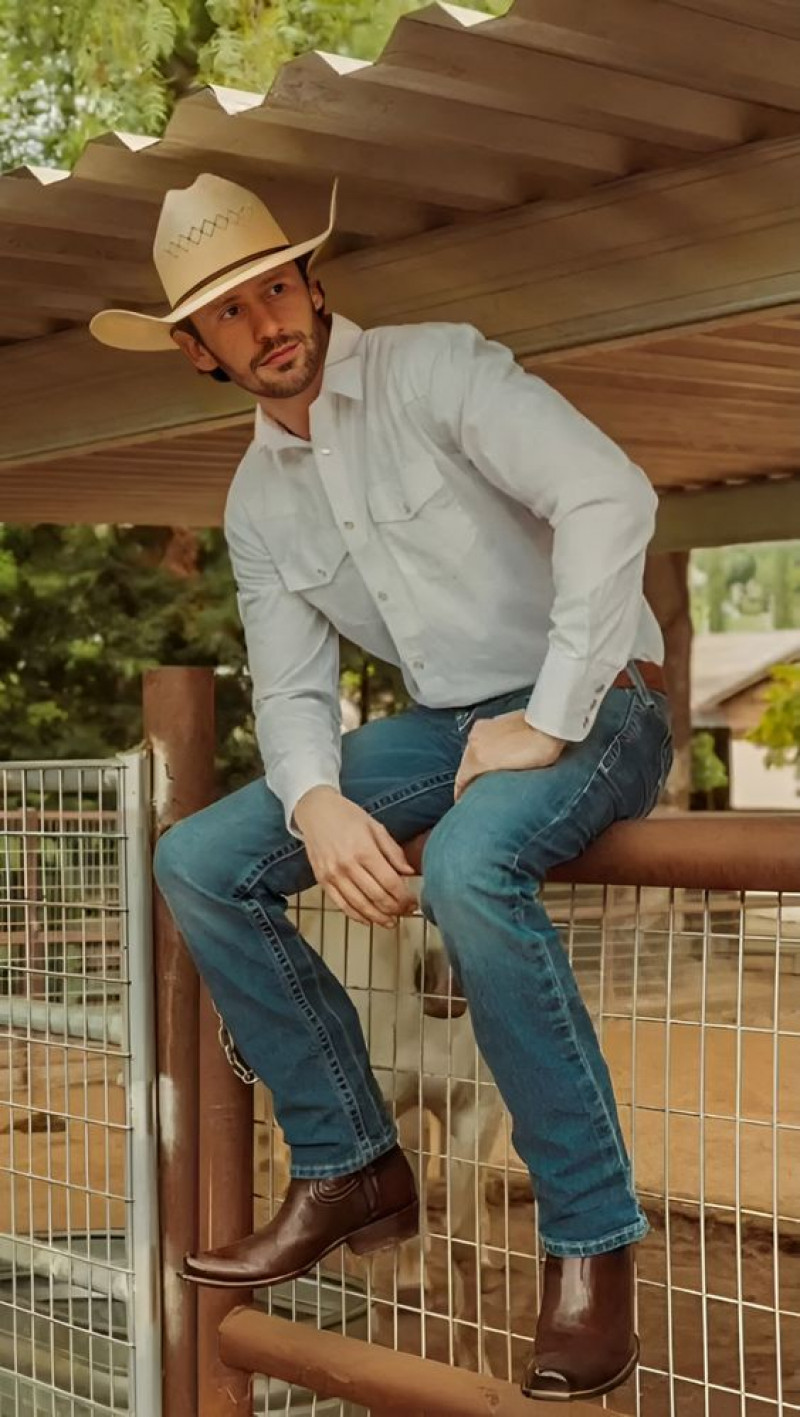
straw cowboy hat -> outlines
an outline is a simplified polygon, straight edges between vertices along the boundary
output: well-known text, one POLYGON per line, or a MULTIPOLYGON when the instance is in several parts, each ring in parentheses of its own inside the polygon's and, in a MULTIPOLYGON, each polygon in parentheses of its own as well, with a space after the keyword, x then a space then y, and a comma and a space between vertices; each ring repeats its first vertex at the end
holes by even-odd
POLYGON ((200 174, 189 188, 169 190, 165 196, 153 246, 154 262, 171 308, 165 316, 157 317, 128 310, 107 309, 94 316, 89 325, 92 334, 103 343, 119 349, 149 351, 178 349, 170 333, 172 327, 239 283, 320 248, 333 231, 336 209, 336 182, 332 189, 328 228, 321 234, 293 245, 265 204, 247 189, 211 174, 200 174))

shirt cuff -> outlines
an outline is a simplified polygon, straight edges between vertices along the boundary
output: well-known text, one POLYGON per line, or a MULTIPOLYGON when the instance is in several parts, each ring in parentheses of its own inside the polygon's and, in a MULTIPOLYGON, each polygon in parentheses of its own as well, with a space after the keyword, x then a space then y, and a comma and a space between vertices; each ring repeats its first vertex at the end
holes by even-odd
POLYGON ((603 700, 620 670, 620 665, 569 657, 552 647, 548 653, 525 712, 525 720, 530 726, 564 741, 581 742, 587 737, 594 723, 603 700))
POLYGON ((278 772, 273 779, 268 768, 266 776, 267 785, 280 799, 284 807, 286 827, 291 836, 302 842, 304 838, 294 822, 295 809, 301 798, 312 789, 319 786, 329 786, 340 792, 340 780, 338 770, 330 767, 304 765, 301 769, 278 772))

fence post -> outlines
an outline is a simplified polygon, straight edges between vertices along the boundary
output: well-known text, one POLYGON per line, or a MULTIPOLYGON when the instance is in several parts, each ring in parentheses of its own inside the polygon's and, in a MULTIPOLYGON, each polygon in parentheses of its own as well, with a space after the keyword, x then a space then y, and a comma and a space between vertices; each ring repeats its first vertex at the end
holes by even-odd
MULTIPOLYGON (((157 888, 154 893, 157 1040, 159 1080, 159 1158, 164 1334, 164 1414, 192 1413, 200 1417, 245 1417, 249 1412, 250 1377, 223 1366, 218 1354, 218 1325, 231 1307, 249 1297, 248 1292, 201 1289, 178 1278, 185 1251, 224 1244, 250 1230, 252 1214, 252 1090, 238 1082, 218 1045, 212 1004, 157 888)), ((144 677, 144 730, 153 758, 153 843, 172 824, 208 805, 218 797, 214 767, 215 728, 213 668, 167 667, 148 671, 144 677)))

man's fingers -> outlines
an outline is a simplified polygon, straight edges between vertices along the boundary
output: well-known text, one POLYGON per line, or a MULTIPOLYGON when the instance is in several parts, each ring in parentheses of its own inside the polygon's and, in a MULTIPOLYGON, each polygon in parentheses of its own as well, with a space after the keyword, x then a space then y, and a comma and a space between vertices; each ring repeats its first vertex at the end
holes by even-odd
POLYGON ((340 912, 359 923, 368 926, 372 923, 364 916, 360 914, 347 904, 344 898, 334 886, 330 884, 324 888, 327 896, 340 912))
POLYGON ((338 908, 351 918, 364 925, 378 924, 390 929, 396 921, 379 911, 351 881, 341 880, 336 886, 330 881, 324 888, 338 908))
POLYGON ((383 855, 390 864, 402 875, 415 875, 414 869, 406 859, 403 849, 380 823, 373 822, 373 828, 376 841, 383 855))
POLYGON ((386 881, 387 867, 370 864, 366 866, 354 862, 350 869, 350 877, 375 908, 387 917, 396 918, 414 905, 413 899, 402 891, 402 883, 396 875, 390 886, 386 881), (382 879, 378 874, 379 870, 383 872, 382 879))

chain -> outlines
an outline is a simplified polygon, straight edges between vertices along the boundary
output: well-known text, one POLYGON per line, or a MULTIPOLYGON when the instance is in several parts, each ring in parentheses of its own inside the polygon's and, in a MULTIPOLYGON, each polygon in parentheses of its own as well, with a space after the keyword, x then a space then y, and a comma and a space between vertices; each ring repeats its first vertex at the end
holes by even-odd
POLYGON ((218 1039, 229 1064, 238 1078, 247 1085, 254 1085, 258 1080, 257 1074, 244 1063, 237 1050, 231 1032, 212 1000, 213 1007, 219 1021, 218 1039))

